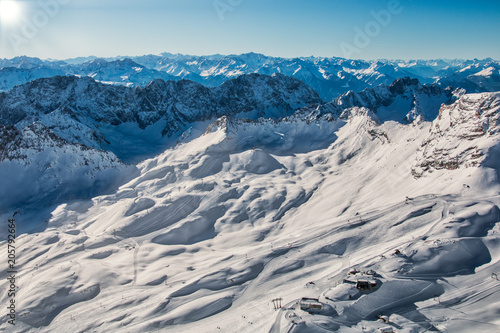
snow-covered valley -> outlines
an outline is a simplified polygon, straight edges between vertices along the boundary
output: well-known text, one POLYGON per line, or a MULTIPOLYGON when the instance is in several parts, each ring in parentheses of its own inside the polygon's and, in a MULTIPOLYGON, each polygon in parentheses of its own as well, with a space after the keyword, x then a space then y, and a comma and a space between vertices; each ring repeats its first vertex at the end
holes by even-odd
MULTIPOLYGON (((498 147, 500 142, 500 97, 499 93, 466 94, 432 112, 437 119, 416 118, 407 124, 385 118, 385 113, 350 104, 337 113, 339 107, 294 105, 297 112, 283 117, 244 119, 239 116, 223 116, 214 121, 202 122, 185 132, 177 144, 154 157, 122 169, 123 185, 102 195, 45 205, 16 207, 18 263, 17 318, 16 332, 391 332, 498 332, 500 328, 500 281, 500 196, 498 147), (366 280, 375 284, 366 289, 359 285, 366 280)), ((407 98, 398 120, 420 105, 423 116, 434 103, 419 104, 417 96, 413 102, 407 98)), ((49 145, 55 155, 75 152, 55 143, 49 145)), ((102 151, 93 149, 94 161, 114 161, 102 151)), ((7 304, 8 280, 2 280, 1 305, 7 304)), ((0 318, 0 330, 10 331, 6 317, 0 318)), ((0 216, 5 222, 15 212, 7 211, 0 216)), ((0 251, 6 252, 7 244, 2 238, 0 251)), ((9 276, 3 265, 0 276, 9 276)))

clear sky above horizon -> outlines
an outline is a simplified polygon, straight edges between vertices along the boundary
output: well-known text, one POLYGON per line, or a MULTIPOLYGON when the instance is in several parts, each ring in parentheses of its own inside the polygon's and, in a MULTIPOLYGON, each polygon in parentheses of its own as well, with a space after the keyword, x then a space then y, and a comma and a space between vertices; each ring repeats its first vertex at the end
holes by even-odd
POLYGON ((371 1, 365 0, 127 0, 0 0, 0 58, 10 58, 21 55, 59 59, 93 55, 105 57, 156 54, 166 52, 198 55, 219 54, 235 54, 253 52, 282 57, 315 56, 372 59, 386 58, 390 59, 481 58, 500 59, 500 1, 400 0, 371 1))

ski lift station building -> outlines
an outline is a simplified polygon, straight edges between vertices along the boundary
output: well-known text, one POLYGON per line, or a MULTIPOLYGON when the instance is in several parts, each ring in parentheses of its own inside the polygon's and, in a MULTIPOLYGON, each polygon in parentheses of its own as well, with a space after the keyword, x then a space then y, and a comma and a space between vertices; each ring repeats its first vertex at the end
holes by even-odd
POLYGON ((304 311, 311 312, 318 312, 322 310, 323 309, 323 305, 318 299, 310 298, 302 298, 299 302, 300 309, 304 311))
POLYGON ((345 283, 355 285, 358 290, 363 291, 369 291, 375 289, 377 286, 377 280, 374 278, 375 272, 371 271, 365 272, 361 272, 357 270, 352 270, 343 281, 345 283))

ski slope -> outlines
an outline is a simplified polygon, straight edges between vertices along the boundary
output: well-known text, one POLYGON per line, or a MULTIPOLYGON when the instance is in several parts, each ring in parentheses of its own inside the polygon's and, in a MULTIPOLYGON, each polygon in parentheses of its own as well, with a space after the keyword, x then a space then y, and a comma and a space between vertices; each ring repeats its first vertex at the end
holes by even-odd
MULTIPOLYGON (((19 236, 17 240, 19 279, 17 332, 380 332, 391 327, 394 332, 500 332, 500 282, 493 277, 500 272, 500 189, 498 181, 498 94, 463 95, 453 106, 442 106, 438 120, 404 125, 390 120, 382 123, 367 109, 352 108, 340 119, 299 114, 280 121, 268 120, 248 121, 222 118, 208 127, 207 131, 137 165, 140 173, 111 194, 18 213, 19 236), (377 288, 365 293, 343 282, 353 268, 363 272, 374 271, 377 288), (301 310, 298 303, 303 297, 316 298, 323 308, 316 314, 301 310), (461 158, 456 165, 437 164, 432 158, 447 157, 446 150, 461 158), (475 123, 484 127, 483 135, 472 135, 475 123), (282 308, 275 310, 272 300, 282 298, 282 308), (453 128, 447 131, 443 125, 454 119, 453 128), (436 145, 422 145, 430 140, 436 145)), ((1 305, 5 305, 7 281, 1 281, 1 305)), ((4 316, 0 318, 0 329, 11 331, 4 316)), ((6 244, 2 241, 0 251, 5 252, 6 244)), ((7 274, 2 265, 1 277, 7 274)))

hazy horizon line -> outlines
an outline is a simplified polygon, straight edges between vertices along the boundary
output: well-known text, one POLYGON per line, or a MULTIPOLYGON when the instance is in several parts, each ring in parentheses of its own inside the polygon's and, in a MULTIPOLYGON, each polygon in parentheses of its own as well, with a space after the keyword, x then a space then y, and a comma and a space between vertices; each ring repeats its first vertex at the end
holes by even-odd
POLYGON ((358 58, 347 58, 336 56, 317 56, 313 55, 305 56, 292 56, 294 57, 267 55, 259 52, 251 51, 249 52, 224 54, 220 53, 196 55, 197 54, 178 53, 164 52, 157 54, 149 53, 138 55, 127 55, 105 56, 88 55, 66 58, 55 58, 51 57, 43 58, 35 56, 25 55, 16 56, 11 58, 0 58, 3 60, 12 60, 18 58, 29 58, 38 59, 44 61, 66 61, 80 59, 80 58, 107 59, 115 60, 144 57, 149 56, 166 57, 167 55, 174 56, 179 56, 196 58, 211 57, 227 57, 248 55, 252 54, 268 58, 292 60, 295 59, 338 59, 369 62, 384 61, 396 62, 399 61, 405 62, 420 61, 436 61, 440 60, 445 61, 489 61, 500 61, 500 59, 496 59, 492 57, 480 58, 442 58, 438 57, 432 58, 411 58, 407 59, 397 58, 372 58, 368 59, 358 58))

